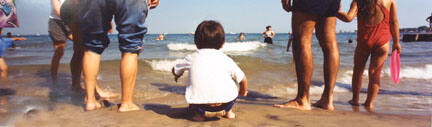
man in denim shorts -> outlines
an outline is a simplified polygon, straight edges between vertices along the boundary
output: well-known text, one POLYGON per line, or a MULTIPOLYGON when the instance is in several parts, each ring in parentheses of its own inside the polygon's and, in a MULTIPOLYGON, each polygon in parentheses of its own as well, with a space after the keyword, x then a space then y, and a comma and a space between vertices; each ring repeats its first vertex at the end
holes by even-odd
POLYGON ((142 41, 147 29, 144 25, 145 20, 147 15, 148 7, 147 3, 150 3, 150 9, 157 7, 159 0, 138 0, 79 0, 79 11, 80 27, 82 31, 82 37, 85 50, 83 60, 83 70, 86 88, 86 109, 87 111, 99 109, 102 105, 96 101, 95 94, 95 87, 97 84, 97 76, 99 69, 101 55, 110 42, 107 33, 111 26, 110 23, 113 18, 117 26, 119 42, 119 48, 122 53, 121 66, 120 64, 121 73, 122 94, 121 105, 118 110, 119 112, 123 112, 139 110, 139 107, 133 103, 133 90, 136 82, 138 59, 138 55, 142 49, 142 41))

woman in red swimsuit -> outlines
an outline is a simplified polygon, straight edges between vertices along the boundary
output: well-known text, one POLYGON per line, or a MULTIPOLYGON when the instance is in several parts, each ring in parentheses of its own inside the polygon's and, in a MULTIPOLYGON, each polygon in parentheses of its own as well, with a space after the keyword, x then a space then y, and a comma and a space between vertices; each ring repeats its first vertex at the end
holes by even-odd
POLYGON ((339 12, 338 17, 341 20, 345 22, 351 22, 355 16, 358 16, 358 20, 357 45, 354 57, 354 71, 352 81, 353 98, 348 102, 355 106, 359 106, 359 95, 362 83, 362 77, 368 57, 371 56, 369 68, 369 81, 367 98, 364 104, 364 106, 371 110, 373 106, 373 101, 379 92, 380 82, 380 76, 383 65, 386 60, 388 55, 391 37, 393 40, 393 50, 397 50, 400 54, 401 50, 401 47, 399 43, 399 28, 397 14, 396 4, 395 0, 353 0, 351 7, 348 13, 343 12, 339 12))

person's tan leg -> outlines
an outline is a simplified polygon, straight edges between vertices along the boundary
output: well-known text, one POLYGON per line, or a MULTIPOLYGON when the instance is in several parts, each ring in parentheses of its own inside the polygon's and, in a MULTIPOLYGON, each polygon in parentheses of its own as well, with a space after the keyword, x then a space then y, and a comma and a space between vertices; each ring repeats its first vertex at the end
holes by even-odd
POLYGON ((118 110, 119 112, 123 112, 139 110, 139 107, 133 103, 133 94, 136 80, 138 64, 138 54, 136 53, 124 53, 122 54, 121 67, 121 73, 122 93, 121 105, 118 110))
POLYGON ((311 45, 313 33, 315 26, 317 17, 318 16, 300 12, 294 12, 292 20, 292 26, 294 37, 294 41, 292 46, 294 59, 296 68, 297 79, 298 85, 298 90, 297 97, 293 100, 287 102, 283 104, 277 104, 273 106, 283 108, 294 108, 302 110, 310 110, 311 108, 310 102, 309 91, 311 80, 313 69, 313 57, 311 45))
POLYGON ((1 56, 0 59, 0 79, 3 78, 7 78, 8 76, 8 68, 7 64, 3 58, 1 56))
MULTIPOLYGON (((367 61, 369 57, 370 53, 367 49, 362 49, 362 48, 358 46, 360 44, 357 44, 354 56, 354 63, 352 81, 352 89, 353 95, 351 100, 347 102, 354 106, 359 106, 359 96, 362 84, 362 80, 363 74, 366 64, 367 61)), ((365 42, 357 42, 360 43, 367 43, 365 42)))
POLYGON ((377 95, 379 91, 380 85, 380 81, 381 71, 384 64, 387 58, 389 50, 390 43, 387 43, 381 47, 374 50, 371 54, 371 59, 369 67, 369 82, 367 98, 364 104, 366 108, 368 108, 372 110, 373 106, 373 101, 377 95))
POLYGON ((337 17, 324 17, 326 18, 321 18, 316 22, 318 22, 316 26, 316 34, 323 52, 324 56, 324 79, 325 87, 322 95, 320 100, 313 104, 313 106, 314 106, 328 110, 334 110, 333 101, 333 91, 335 84, 337 76, 337 74, 339 66, 339 49, 337 43, 335 30, 337 17))
POLYGON ((54 82, 57 80, 58 67, 59 67, 60 60, 62 57, 63 56, 66 44, 65 40, 64 42, 54 42, 54 54, 51 61, 51 77, 54 82))
POLYGON ((86 89, 86 102, 85 100, 86 106, 86 110, 88 111, 95 110, 101 107, 101 104, 97 102, 95 95, 95 90, 96 85, 98 85, 97 81, 97 77, 99 70, 100 65, 100 61, 101 55, 87 50, 85 52, 84 50, 83 64, 83 68, 84 78, 86 89))

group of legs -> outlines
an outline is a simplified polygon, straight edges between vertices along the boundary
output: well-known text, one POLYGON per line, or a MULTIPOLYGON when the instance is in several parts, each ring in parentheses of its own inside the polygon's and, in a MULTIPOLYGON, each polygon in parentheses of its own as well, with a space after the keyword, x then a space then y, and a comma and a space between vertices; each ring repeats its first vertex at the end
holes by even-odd
MULTIPOLYGON (((334 110, 333 99, 333 90, 335 86, 339 65, 339 50, 337 44, 335 29, 337 18, 333 16, 331 17, 324 17, 317 15, 298 11, 294 11, 293 16, 292 25, 294 37, 293 48, 293 55, 296 67, 297 80, 298 84, 298 92, 296 98, 283 104, 276 104, 275 107, 288 108, 294 108, 304 110, 310 110, 311 106, 309 91, 313 69, 313 58, 311 45, 314 29, 324 56, 324 82, 325 86, 320 100, 313 104, 312 105, 313 106, 328 110, 334 110)), ((362 82, 362 77, 367 60, 371 54, 371 59, 369 67, 369 82, 367 98, 364 104, 365 107, 371 109, 373 105, 372 102, 379 92, 380 84, 380 73, 387 56, 389 49, 389 42, 384 45, 373 49, 361 49, 362 47, 357 46, 354 58, 354 72, 352 80, 352 86, 353 96, 349 103, 355 106, 359 106, 359 98, 362 82)), ((357 42, 361 44, 366 42, 357 42)))

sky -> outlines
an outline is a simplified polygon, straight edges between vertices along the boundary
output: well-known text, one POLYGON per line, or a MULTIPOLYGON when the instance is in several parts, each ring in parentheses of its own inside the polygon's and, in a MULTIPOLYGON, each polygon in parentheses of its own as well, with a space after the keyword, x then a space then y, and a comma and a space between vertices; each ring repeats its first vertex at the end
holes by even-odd
MULTIPOLYGON (((215 20, 221 22, 226 32, 232 32, 237 33, 241 32, 252 33, 260 33, 265 30, 265 26, 270 25, 275 32, 282 33, 286 33, 291 31, 291 17, 292 13, 285 12, 282 8, 280 0, 160 0, 160 4, 156 9, 150 10, 146 20, 146 24, 149 29, 149 33, 186 33, 193 32, 199 23, 204 20, 215 20)), ((5 32, 11 32, 14 34, 28 35, 39 34, 48 34, 48 19, 51 9, 51 5, 50 0, 16 0, 17 11, 20 27, 4 29, 5 32)), ((412 27, 417 27, 428 24, 425 20, 432 12, 432 0, 396 0, 398 7, 398 17, 401 28, 412 27)), ((336 28, 337 31, 352 31, 356 30, 356 20, 350 23, 338 22, 336 28)), ((342 0, 342 10, 347 11, 352 0, 342 0)))

